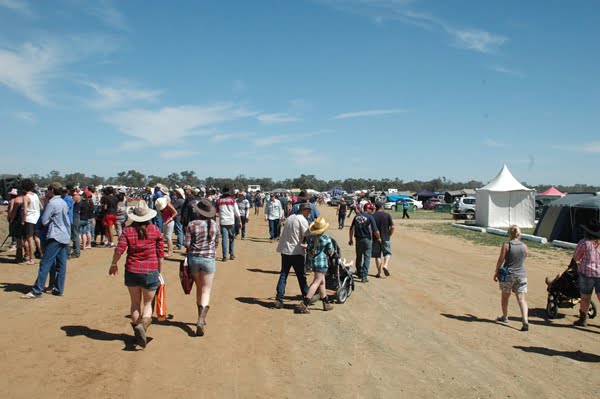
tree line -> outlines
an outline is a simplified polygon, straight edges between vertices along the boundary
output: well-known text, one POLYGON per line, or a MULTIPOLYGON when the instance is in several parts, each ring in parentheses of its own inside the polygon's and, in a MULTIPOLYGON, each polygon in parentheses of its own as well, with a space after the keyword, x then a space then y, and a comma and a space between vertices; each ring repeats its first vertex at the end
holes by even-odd
MULTIPOLYGON (((359 178, 350 178, 325 181, 314 176, 301 174, 300 177, 277 180, 267 177, 258 178, 239 175, 234 178, 227 178, 207 177, 203 179, 196 175, 194 171, 188 170, 170 173, 167 177, 152 175, 146 175, 136 170, 122 171, 113 176, 107 178, 93 174, 89 176, 79 172, 62 175, 59 171, 53 170, 46 175, 33 174, 29 176, 18 175, 21 179, 26 177, 30 178, 41 187, 46 186, 51 182, 57 181, 67 185, 86 185, 90 186, 107 185, 115 185, 131 187, 143 187, 147 185, 153 186, 159 183, 171 187, 188 185, 198 187, 202 186, 220 188, 226 185, 232 188, 245 189, 251 184, 258 184, 265 191, 281 188, 313 189, 319 191, 327 191, 337 187, 349 192, 365 189, 374 189, 378 191, 387 191, 390 187, 403 191, 415 192, 425 190, 441 192, 464 189, 473 189, 483 187, 484 183, 474 180, 463 182, 454 182, 444 177, 440 177, 427 181, 405 181, 398 178, 367 179, 359 178)), ((557 189, 563 192, 600 192, 600 187, 583 184, 576 184, 572 186, 554 185, 557 189)), ((551 185, 532 185, 522 182, 522 184, 539 192, 545 191, 551 185)))

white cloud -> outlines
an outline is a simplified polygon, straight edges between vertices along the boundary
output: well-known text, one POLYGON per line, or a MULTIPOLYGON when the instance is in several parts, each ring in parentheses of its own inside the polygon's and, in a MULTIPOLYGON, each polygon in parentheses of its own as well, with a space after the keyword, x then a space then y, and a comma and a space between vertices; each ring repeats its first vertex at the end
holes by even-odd
POLYGON ((281 143, 287 142, 292 140, 292 137, 289 135, 272 135, 270 136, 260 137, 253 140, 254 145, 258 147, 263 147, 281 143))
POLYGON ((514 69, 509 68, 499 65, 495 65, 491 67, 492 70, 501 73, 511 75, 518 77, 524 77, 524 75, 521 71, 514 69))
POLYGON ((32 18, 36 17, 35 13, 32 10, 28 2, 24 0, 0 0, 0 7, 5 7, 18 14, 25 17, 32 18))
POLYGON ((486 146, 491 147, 498 148, 502 147, 506 147, 506 144, 501 143, 494 140, 490 138, 488 138, 484 143, 486 146))
POLYGON ((596 154, 600 154, 600 140, 595 142, 591 142, 580 145, 555 146, 550 147, 560 150, 566 150, 578 152, 591 153, 596 154))
POLYGON ((83 11, 99 20, 100 22, 109 27, 114 29, 127 31, 130 30, 127 20, 119 10, 114 6, 112 1, 108 0, 80 0, 83 11))
POLYGON ((165 107, 157 110, 143 109, 137 109, 115 113, 107 117, 106 121, 116 127, 123 133, 129 136, 141 139, 150 145, 156 146, 177 143, 186 137, 196 135, 206 135, 211 133, 205 129, 212 127, 217 124, 253 116, 255 113, 229 103, 225 103, 208 106, 193 106, 165 107))
POLYGON ((316 152, 313 148, 303 147, 289 147, 288 151, 291 157, 291 160, 296 164, 302 166, 312 165, 324 162, 324 158, 316 153, 316 152))
POLYGON ((377 110, 367 110, 345 113, 336 115, 333 119, 344 119, 360 117, 365 117, 386 115, 393 114, 410 112, 409 110, 403 109, 379 109, 377 110))
POLYGON ((213 133, 210 138, 211 143, 212 142, 220 142, 242 138, 249 137, 255 135, 252 133, 213 133))
POLYGON ((454 37, 454 44, 458 47, 464 48, 477 51, 484 53, 490 53, 496 51, 496 49, 505 43, 508 39, 504 36, 493 34, 489 32, 477 29, 459 29, 446 27, 446 31, 454 37))
POLYGON ((84 84, 92 88, 96 92, 96 97, 88 102, 91 107, 101 109, 106 109, 120 107, 136 102, 153 102, 157 101, 162 92, 158 90, 144 89, 136 87, 129 82, 125 81, 121 81, 111 85, 103 86, 94 82, 85 82, 84 84))
POLYGON ((272 113, 270 114, 261 114, 257 116, 257 120, 264 124, 273 124, 286 123, 293 122, 301 120, 294 116, 284 113, 272 113))
POLYGON ((28 123, 33 125, 36 121, 35 115, 33 113, 24 111, 18 111, 14 113, 13 112, 13 116, 18 119, 28 123))

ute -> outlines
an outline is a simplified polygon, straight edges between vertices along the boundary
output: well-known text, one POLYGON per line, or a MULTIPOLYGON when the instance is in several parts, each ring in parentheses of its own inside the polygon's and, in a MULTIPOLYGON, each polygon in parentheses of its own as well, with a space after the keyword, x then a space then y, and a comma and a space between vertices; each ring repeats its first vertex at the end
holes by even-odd
POLYGON ((457 219, 461 218, 465 218, 469 220, 474 220, 475 216, 476 198, 474 197, 465 196, 465 197, 456 198, 452 206, 452 210, 453 218, 457 219))

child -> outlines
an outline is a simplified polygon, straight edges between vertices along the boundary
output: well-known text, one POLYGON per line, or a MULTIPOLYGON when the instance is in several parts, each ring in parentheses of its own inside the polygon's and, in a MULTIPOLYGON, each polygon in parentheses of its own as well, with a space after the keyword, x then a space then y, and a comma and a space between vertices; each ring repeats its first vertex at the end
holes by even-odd
POLYGON ((308 307, 313 296, 318 290, 323 304, 323 310, 328 311, 333 309, 333 305, 328 300, 325 284, 325 278, 328 268, 328 259, 333 253, 333 245, 330 237, 324 233, 329 226, 323 217, 319 217, 311 223, 309 229, 311 234, 308 240, 307 251, 307 258, 308 264, 312 267, 314 274, 314 279, 306 295, 303 300, 298 306, 299 313, 310 313, 308 307))

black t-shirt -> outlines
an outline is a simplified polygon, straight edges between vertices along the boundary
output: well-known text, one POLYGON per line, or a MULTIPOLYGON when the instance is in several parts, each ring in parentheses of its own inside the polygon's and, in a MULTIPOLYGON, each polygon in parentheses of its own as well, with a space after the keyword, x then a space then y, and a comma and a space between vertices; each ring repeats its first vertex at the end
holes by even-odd
POLYGON ((86 199, 82 199, 80 207, 80 216, 82 220, 92 219, 94 216, 94 207, 93 203, 90 199, 84 200, 86 199))
POLYGON ((374 232, 378 231, 377 225, 372 215, 367 213, 358 213, 352 222, 351 227, 354 231, 354 237, 357 239, 362 239, 366 238, 371 239, 374 232))
POLYGON ((384 242, 390 240, 390 236, 389 234, 390 228, 394 225, 393 220, 390 214, 386 212, 382 211, 377 211, 372 215, 375 220, 379 230, 381 238, 384 242))
POLYGON ((117 214, 118 203, 118 199, 116 196, 112 195, 107 195, 109 196, 103 196, 101 202, 104 206, 105 204, 106 206, 105 214, 117 214))
POLYGON ((347 204, 345 203, 343 203, 339 205, 339 209, 338 211, 339 215, 345 215, 346 213, 347 208, 347 204))

